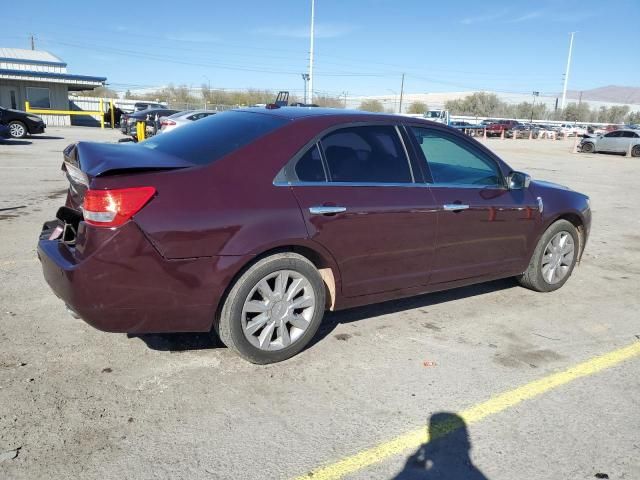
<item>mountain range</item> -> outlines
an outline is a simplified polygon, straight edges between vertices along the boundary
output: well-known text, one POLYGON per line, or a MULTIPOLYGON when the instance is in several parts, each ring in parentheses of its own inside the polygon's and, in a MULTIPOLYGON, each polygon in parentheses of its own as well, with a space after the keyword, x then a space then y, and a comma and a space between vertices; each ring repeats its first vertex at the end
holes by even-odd
POLYGON ((567 97, 574 100, 578 100, 580 97, 580 93, 582 93, 582 101, 597 101, 632 104, 640 104, 640 87, 634 87, 610 85, 608 86, 600 87, 583 91, 569 90, 567 93, 567 97))

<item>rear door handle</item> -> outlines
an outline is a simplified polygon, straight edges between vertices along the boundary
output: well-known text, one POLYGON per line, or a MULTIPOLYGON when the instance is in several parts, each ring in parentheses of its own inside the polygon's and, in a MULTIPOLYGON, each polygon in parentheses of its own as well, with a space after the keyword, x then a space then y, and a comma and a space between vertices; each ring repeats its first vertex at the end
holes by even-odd
POLYGON ((458 211, 465 210, 470 208, 469 205, 463 204, 454 203, 452 204, 444 204, 442 208, 446 211, 458 211))
POLYGON ((333 215, 339 213, 345 212, 347 207, 337 206, 314 206, 309 208, 309 213, 316 215, 333 215))

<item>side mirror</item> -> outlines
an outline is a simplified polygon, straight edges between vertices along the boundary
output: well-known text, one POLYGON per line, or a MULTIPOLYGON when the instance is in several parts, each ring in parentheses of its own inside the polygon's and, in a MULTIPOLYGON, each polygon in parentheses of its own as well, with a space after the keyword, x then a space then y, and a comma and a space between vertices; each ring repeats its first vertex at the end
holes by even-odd
POLYGON ((507 178, 507 182, 509 190, 518 190, 528 188, 531 182, 531 178, 528 174, 520 172, 512 172, 507 178))

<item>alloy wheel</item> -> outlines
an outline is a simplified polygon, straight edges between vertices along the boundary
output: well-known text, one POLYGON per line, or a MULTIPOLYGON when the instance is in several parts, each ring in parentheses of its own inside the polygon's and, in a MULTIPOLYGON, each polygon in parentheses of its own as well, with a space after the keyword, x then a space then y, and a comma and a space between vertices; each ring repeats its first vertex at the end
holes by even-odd
POLYGON ((568 231, 562 231, 554 235, 545 248, 542 260, 542 276, 548 284, 555 284, 563 280, 569 272, 574 261, 574 253, 575 247, 573 238, 568 231))
POLYGON ((15 138, 20 138, 24 137, 26 133, 25 128, 22 124, 18 123, 11 123, 9 129, 10 127, 10 135, 15 138))
POLYGON ((261 350, 271 351, 286 348, 301 338, 309 326, 316 308, 316 298, 310 281, 301 273, 291 270, 279 270, 264 277, 255 285, 246 298, 242 309, 241 320, 243 333, 250 343, 261 350))

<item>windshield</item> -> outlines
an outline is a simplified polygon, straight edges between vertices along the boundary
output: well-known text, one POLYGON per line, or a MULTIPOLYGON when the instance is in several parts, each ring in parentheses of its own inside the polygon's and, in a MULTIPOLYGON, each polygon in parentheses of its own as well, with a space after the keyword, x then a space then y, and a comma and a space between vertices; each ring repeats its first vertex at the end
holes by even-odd
POLYGON ((238 111, 229 111, 206 117, 199 121, 168 133, 152 137, 138 144, 142 147, 155 150, 182 158, 194 164, 206 164, 211 163, 231 152, 284 125, 288 120, 271 115, 267 115, 238 111))

